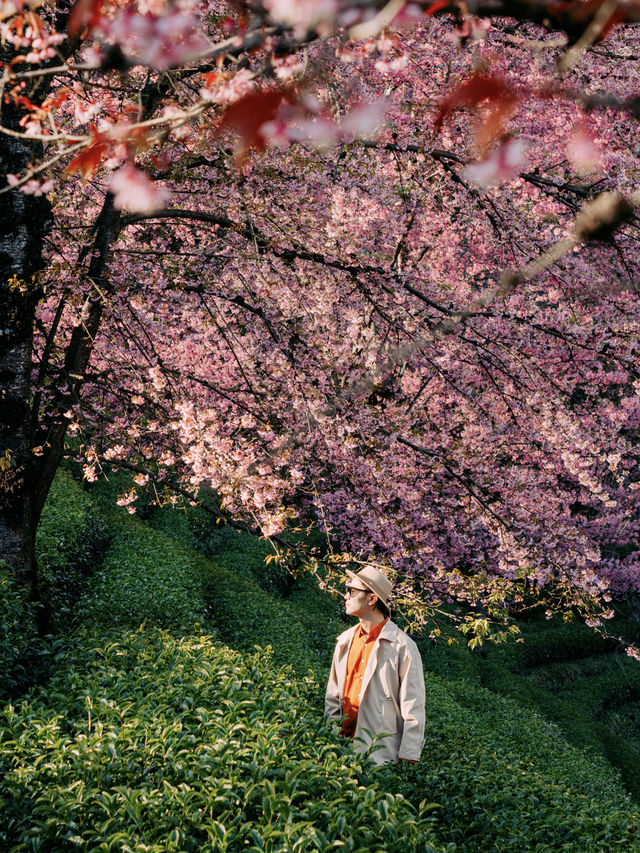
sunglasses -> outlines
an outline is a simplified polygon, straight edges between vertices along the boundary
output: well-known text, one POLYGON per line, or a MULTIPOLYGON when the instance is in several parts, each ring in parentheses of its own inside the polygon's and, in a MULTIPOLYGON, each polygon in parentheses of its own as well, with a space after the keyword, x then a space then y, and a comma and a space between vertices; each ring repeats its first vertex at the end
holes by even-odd
POLYGON ((359 588, 347 586, 345 590, 345 594, 350 597, 354 596, 361 592, 372 592, 364 588, 359 588))

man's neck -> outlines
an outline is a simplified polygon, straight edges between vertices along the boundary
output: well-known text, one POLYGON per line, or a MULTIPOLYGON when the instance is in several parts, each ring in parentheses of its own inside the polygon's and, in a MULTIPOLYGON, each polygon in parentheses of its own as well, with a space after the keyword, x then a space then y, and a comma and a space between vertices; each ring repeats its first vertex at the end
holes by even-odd
POLYGON ((376 608, 376 609, 366 616, 359 617, 360 626, 367 635, 377 626, 384 621, 386 617, 376 608))

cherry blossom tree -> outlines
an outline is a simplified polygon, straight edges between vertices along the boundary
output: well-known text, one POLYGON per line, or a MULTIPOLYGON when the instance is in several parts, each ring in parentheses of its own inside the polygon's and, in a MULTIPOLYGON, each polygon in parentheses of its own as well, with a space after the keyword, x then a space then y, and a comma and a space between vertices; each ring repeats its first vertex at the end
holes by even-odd
POLYGON ((134 512, 138 494, 195 496, 203 485, 215 491, 220 513, 275 538, 292 525, 318 525, 327 536, 330 568, 346 559, 378 562, 397 576, 399 600, 426 602, 432 619, 446 599, 467 600, 483 616, 500 614, 542 589, 550 608, 579 609, 593 624, 611 615, 610 598, 637 592, 640 383, 638 368, 637 220, 639 3, 599 2, 485 4, 269 0, 262 3, 122 2, 36 3, 7 0, 2 5, 2 241, 4 317, 0 353, 4 384, 0 437, 2 555, 35 590, 34 533, 54 473, 65 453, 81 459, 89 481, 114 464, 131 471, 136 487, 119 499, 134 512))

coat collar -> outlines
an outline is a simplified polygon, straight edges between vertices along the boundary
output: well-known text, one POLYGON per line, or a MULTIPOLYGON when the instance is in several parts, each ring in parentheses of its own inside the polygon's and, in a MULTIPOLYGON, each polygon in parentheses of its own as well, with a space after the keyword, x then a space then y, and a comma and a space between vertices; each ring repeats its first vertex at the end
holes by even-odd
MULTIPOLYGON (((387 640, 393 642, 396 640, 400 629, 395 624, 391 619, 388 619, 386 623, 383 627, 378 637, 378 640, 387 640)), ((337 639, 337 645, 341 648, 345 646, 345 645, 350 646, 354 634, 359 624, 356 624, 339 635, 337 639)))

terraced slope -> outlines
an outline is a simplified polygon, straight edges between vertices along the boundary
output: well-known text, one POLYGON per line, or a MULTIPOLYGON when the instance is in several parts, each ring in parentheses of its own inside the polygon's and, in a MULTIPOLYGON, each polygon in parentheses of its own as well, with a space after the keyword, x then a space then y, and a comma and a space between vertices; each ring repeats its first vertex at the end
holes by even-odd
MULTIPOLYGON (((322 696, 333 640, 343 625, 336 604, 302 581, 285 601, 264 589, 263 544, 249 537, 223 537, 207 557, 193 549, 192 525, 184 514, 163 512, 146 524, 104 504, 100 510, 112 536, 110 544, 73 610, 76 626, 51 647, 52 675, 0 713, 0 849, 21 853, 60 853, 70 851, 275 851, 347 850, 386 853, 477 851, 638 851, 639 814, 607 760, 571 745, 559 729, 509 696, 500 696, 480 684, 475 659, 465 653, 449 659, 450 669, 459 668, 458 677, 432 671, 446 656, 446 649, 425 650, 428 694, 427 745, 420 765, 375 769, 367 759, 358 758, 322 718, 322 696)), ((496 673, 507 668, 489 660, 496 673)))
MULTIPOLYGON (((446 649, 423 643, 423 656, 428 668, 451 679, 459 679, 478 683, 499 695, 511 697, 521 705, 537 712, 557 725, 570 743, 603 756, 620 771, 624 785, 636 800, 640 802, 640 719, 638 704, 640 693, 640 665, 621 652, 614 643, 605 640, 583 625, 568 625, 536 617, 520 623, 524 642, 497 648, 489 647, 485 658, 468 654, 458 649, 446 649)), ((628 632, 633 631, 633 625, 621 623, 620 628, 628 632)))
POLYGON ((554 705, 559 721, 567 720, 571 724, 565 727, 573 742, 583 745, 594 745, 621 771, 625 784, 636 799, 640 800, 640 664, 626 656, 623 651, 593 635, 587 638, 585 630, 574 627, 571 633, 572 643, 565 643, 566 633, 538 622, 527 626, 527 633, 534 631, 537 637, 547 642, 552 662, 538 662, 523 666, 516 660, 511 664, 512 670, 521 675, 538 699, 539 707, 553 719, 554 705))
MULTIPOLYGON (((597 850, 640 849, 635 836, 635 807, 628 801, 616 817, 621 818, 626 830, 614 840, 596 816, 603 803, 620 795, 620 783, 605 760, 572 747, 559 729, 546 723, 538 713, 524 710, 516 701, 480 686, 482 666, 488 686, 492 680, 502 684, 505 675, 511 676, 513 692, 528 695, 521 657, 532 664, 562 655, 550 637, 545 640, 498 650, 488 662, 464 652, 422 642, 429 698, 426 760, 417 768, 405 768, 393 776, 390 785, 418 803, 426 797, 441 804, 439 828, 443 838, 455 841, 461 850, 523 850, 587 849, 580 837, 587 825, 590 843, 599 838, 597 850), (586 823, 578 831, 574 822, 576 814, 586 823)), ((230 550, 227 536, 217 550, 206 542, 212 571, 210 581, 214 594, 210 601, 213 618, 226 641, 241 649, 256 636, 247 636, 241 614, 248 614, 280 659, 300 661, 301 625, 305 630, 304 646, 308 664, 322 680, 326 675, 335 636, 345 626, 340 618, 341 606, 322 595, 311 585, 301 581, 284 600, 265 597, 265 567, 256 557, 266 554, 265 546, 234 533, 235 547, 230 550), (225 582, 233 584, 226 573, 229 562, 242 579, 239 589, 225 590, 225 582), (262 619, 267 611, 276 614, 276 632, 271 618, 262 619)), ((196 545, 203 533, 196 537, 186 518, 159 513, 150 522, 196 545)), ((584 653, 590 642, 597 649, 601 641, 591 633, 571 628, 555 633, 558 644, 566 633, 580 641, 571 645, 584 653)), ((591 723, 584 741, 594 741, 591 723)))
MULTIPOLYGON (((620 771, 624 785, 636 800, 640 803, 640 664, 624 654, 613 641, 607 641, 582 624, 566 624, 558 617, 550 620, 536 614, 520 623, 523 642, 488 648, 486 658, 470 654, 462 647, 453 648, 417 638, 427 670, 442 676, 448 681, 463 679, 474 685, 480 685, 501 696, 508 696, 559 726, 564 736, 572 745, 592 750, 603 756, 620 771)), ((278 584, 261 558, 270 552, 267 544, 210 523, 205 514, 196 512, 190 517, 160 510, 149 520, 155 527, 167 530, 245 577, 250 576, 264 589, 278 588, 278 584)), ((307 649, 322 668, 341 624, 342 606, 305 584, 299 585, 278 605, 309 626, 307 649)), ((631 621, 619 619, 615 627, 630 637, 639 629, 631 621)), ((231 642, 240 642, 234 622, 228 629, 231 642)))

